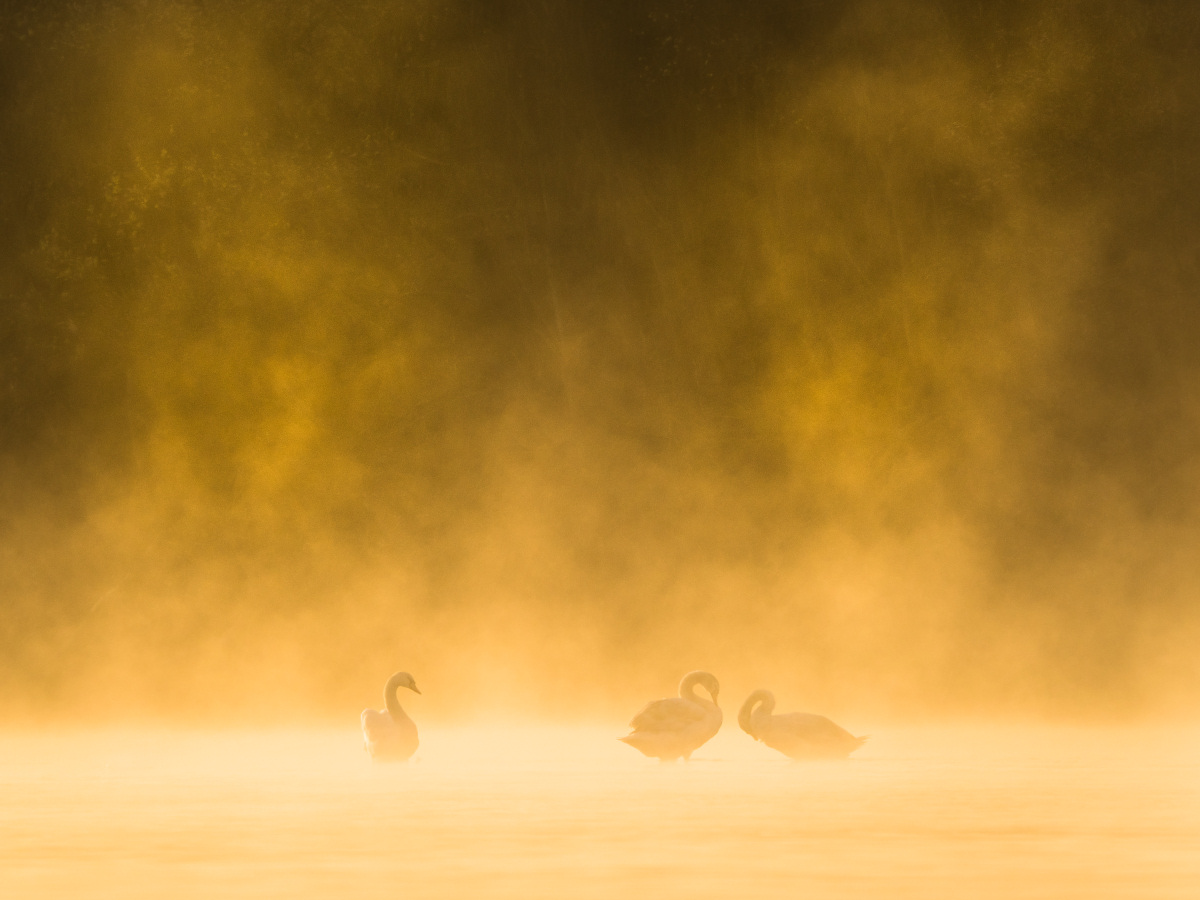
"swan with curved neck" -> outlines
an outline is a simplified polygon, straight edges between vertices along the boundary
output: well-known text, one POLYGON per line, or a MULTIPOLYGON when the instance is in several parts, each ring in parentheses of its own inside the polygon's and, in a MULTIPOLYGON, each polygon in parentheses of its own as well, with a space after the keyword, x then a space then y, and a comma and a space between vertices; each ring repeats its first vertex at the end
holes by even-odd
POLYGON ((648 756, 667 761, 682 758, 687 760, 693 752, 715 735, 721 726, 723 718, 718 704, 719 683, 712 674, 702 671, 693 671, 684 676, 680 683, 677 697, 652 701, 637 714, 630 723, 632 733, 619 739, 648 756), (697 696, 694 689, 698 684, 711 694, 711 700, 697 696))
POLYGON ((743 731, 772 748, 794 759, 844 758, 863 744, 868 737, 856 737, 824 716, 806 713, 774 714, 775 698, 770 690, 760 689, 750 694, 739 711, 738 722, 743 731))
POLYGON ((419 743, 416 725, 403 710, 397 698, 397 688, 404 687, 420 694, 412 675, 406 672, 396 672, 388 680, 384 689, 384 710, 366 709, 361 713, 361 723, 366 749, 374 759, 387 760, 408 760, 415 752, 419 743))

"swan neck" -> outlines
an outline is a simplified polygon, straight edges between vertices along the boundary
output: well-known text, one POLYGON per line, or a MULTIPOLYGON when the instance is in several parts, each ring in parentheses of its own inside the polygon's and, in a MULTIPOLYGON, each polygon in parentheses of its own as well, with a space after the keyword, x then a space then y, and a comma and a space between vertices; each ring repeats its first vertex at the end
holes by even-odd
POLYGON ((739 726, 748 734, 755 735, 754 720, 757 715, 770 716, 775 706, 775 700, 773 694, 769 691, 760 689, 753 692, 742 705, 738 717, 739 726), (761 703, 761 711, 756 709, 761 703))
POLYGON ((397 720, 408 719, 407 715, 402 708, 397 697, 397 691, 400 684, 401 678, 397 676, 393 676, 387 683, 384 690, 384 700, 387 711, 393 719, 397 720))
POLYGON ((686 674, 679 685, 679 697, 692 702, 715 705, 716 685, 715 679, 706 672, 697 671, 686 674), (698 683, 713 694, 713 699, 698 697, 695 692, 695 688, 698 683))
POLYGON ((679 692, 680 697, 693 702, 698 700, 695 690, 696 681, 689 676, 682 681, 680 685, 679 692))

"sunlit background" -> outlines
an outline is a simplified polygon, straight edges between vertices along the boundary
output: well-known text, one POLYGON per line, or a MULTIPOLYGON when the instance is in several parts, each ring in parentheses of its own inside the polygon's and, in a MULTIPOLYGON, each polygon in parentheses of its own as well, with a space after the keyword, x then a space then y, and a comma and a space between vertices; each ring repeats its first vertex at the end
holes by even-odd
MULTIPOLYGON (((104 4, 12 2, 0 12, 0 718, 10 778, 71 758, 61 797, 159 797, 208 752, 194 742, 154 769, 164 738, 100 738, 103 729, 182 727, 219 743, 218 728, 314 728, 304 751, 332 792, 305 813, 327 822, 349 813, 328 798, 375 775, 341 769, 336 730, 361 768, 357 717, 396 668, 413 672, 424 693, 406 702, 420 726, 429 810, 447 794, 510 811, 522 792, 480 793, 487 771, 454 768, 519 723, 539 759, 574 759, 569 785, 622 784, 622 765, 657 779, 632 749, 559 735, 546 745, 534 727, 587 726, 609 743, 645 700, 672 694, 682 672, 703 667, 720 677, 727 726, 709 755, 730 764, 756 750, 732 715, 750 689, 772 687, 782 708, 821 711, 871 739, 857 763, 900 766, 820 795, 840 836, 868 823, 902 830, 905 761, 941 759, 920 790, 954 792, 955 740, 917 738, 902 728, 966 721, 1113 728, 1196 720, 1200 679, 1200 8, 1187 3, 582 0, 125 0, 104 4), (140 783, 84 767, 93 740, 120 773, 151 766, 140 783), (885 783, 898 806, 837 817, 885 783)), ((1165 766, 1153 791, 1124 782, 1129 797, 1196 797, 1197 773, 1165 766)), ((1112 750, 1079 737, 1032 741, 1073 757, 1112 750)), ((977 788, 989 772, 977 734, 961 744, 977 788)), ((79 887, 26 874, 17 886, 43 896, 79 887)), ((1198 739, 1156 735, 1144 750, 1182 753, 1198 739)), ((1073 796, 1103 806, 1094 767, 1073 796)), ((681 774, 643 794, 671 807, 681 774)), ((213 760, 258 754, 234 741, 213 760)), ((759 774, 722 789, 764 791, 759 774)), ((21 817, 0 820, 0 835, 20 834, 21 817)), ((223 777, 209 760, 199 784, 223 777)))
POLYGON ((1197 695, 1200 377, 1197 233, 1200 15, 1184 4, 125 2, 99 5, 9 4, 0 24, 3 144, 0 448, 3 707, 8 716, 336 717, 400 664, 422 675, 439 716, 495 708, 603 715, 696 665, 882 714, 995 709, 1116 716, 1194 707, 1197 695))

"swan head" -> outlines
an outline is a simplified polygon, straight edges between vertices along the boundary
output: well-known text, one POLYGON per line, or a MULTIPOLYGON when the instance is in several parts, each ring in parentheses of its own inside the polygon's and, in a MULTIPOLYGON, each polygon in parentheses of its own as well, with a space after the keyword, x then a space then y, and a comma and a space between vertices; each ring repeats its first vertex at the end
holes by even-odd
POLYGON ((418 688, 412 675, 407 672, 397 672, 390 677, 388 685, 389 689, 393 689, 403 687, 409 689, 418 694, 422 693, 418 688))

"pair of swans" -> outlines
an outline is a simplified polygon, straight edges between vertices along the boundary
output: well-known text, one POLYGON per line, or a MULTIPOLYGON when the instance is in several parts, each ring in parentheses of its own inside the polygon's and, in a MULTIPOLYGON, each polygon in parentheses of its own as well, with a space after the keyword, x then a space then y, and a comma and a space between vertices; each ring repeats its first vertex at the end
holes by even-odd
MULTIPOLYGON (((692 753, 717 733, 724 719, 718 705, 719 683, 711 673, 694 670, 683 677, 679 686, 678 697, 652 701, 632 719, 630 735, 619 739, 649 756, 665 761, 690 758, 692 753), (698 684, 711 694, 711 701, 696 695, 695 688, 698 684)), ((854 736, 824 716, 802 713, 774 715, 775 699, 770 691, 761 689, 753 692, 742 705, 738 718, 739 726, 752 737, 794 759, 843 758, 863 744, 867 738, 854 736)))

